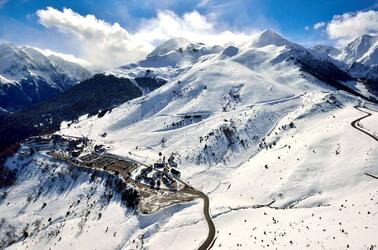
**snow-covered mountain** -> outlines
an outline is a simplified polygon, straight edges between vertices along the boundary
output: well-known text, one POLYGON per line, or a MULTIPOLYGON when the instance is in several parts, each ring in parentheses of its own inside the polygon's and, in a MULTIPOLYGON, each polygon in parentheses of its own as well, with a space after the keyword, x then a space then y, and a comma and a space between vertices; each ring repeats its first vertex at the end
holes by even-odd
POLYGON ((129 77, 144 76, 147 70, 149 76, 157 75, 164 78, 171 78, 176 76, 184 71, 188 70, 201 60, 211 57, 223 50, 222 46, 207 46, 201 43, 193 43, 181 38, 175 38, 167 41, 154 49, 145 59, 138 62, 126 65, 114 70, 111 70, 105 73, 129 77))
POLYGON ((331 46, 325 45, 317 45, 313 47, 315 48, 314 49, 329 56, 333 58, 337 57, 341 52, 340 50, 331 46))
POLYGON ((371 35, 365 34, 355 39, 340 50, 328 45, 318 45, 314 46, 314 50, 321 52, 335 59, 350 65, 354 63, 358 63, 363 64, 368 66, 377 65, 378 63, 378 36, 371 35))
POLYGON ((359 79, 369 92, 376 96, 378 95, 378 36, 368 35, 362 35, 351 42, 346 46, 340 50, 327 45, 318 45, 313 48, 313 50, 326 55, 334 59, 333 63, 353 77, 359 79))
POLYGON ((340 54, 336 58, 349 64, 356 62, 367 65, 374 65, 378 64, 378 36, 367 35, 363 35, 357 38, 350 43, 344 48, 342 50, 340 54))
POLYGON ((251 47, 259 48, 271 45, 278 46, 278 47, 283 46, 295 47, 299 46, 299 45, 289 41, 278 34, 272 30, 268 29, 267 29, 262 32, 251 39, 252 40, 246 43, 246 44, 251 47))
POLYGON ((175 40, 179 41, 183 39, 173 39, 156 48, 147 58, 136 63, 123 66, 119 68, 100 73, 76 85, 67 91, 48 100, 16 114, 0 117, 0 123, 4 124, 0 130, 0 135, 2 139, 0 142, 0 150, 5 148, 9 145, 33 135, 54 131, 58 129, 62 121, 75 120, 80 116, 86 114, 92 116, 113 108, 129 100, 149 93, 155 89, 161 86, 171 79, 193 67, 195 64, 207 57, 215 56, 222 48, 218 46, 207 47, 202 44, 189 43, 184 47, 173 46, 169 52, 164 53, 164 47, 171 47, 166 44, 176 44, 175 40))
MULTIPOLYGON (((92 137, 98 139, 98 135, 114 130, 114 139, 109 132, 109 140, 122 143, 119 148, 125 151, 137 147, 139 143, 161 146, 159 142, 164 134, 174 134, 190 128, 201 129, 191 125, 199 123, 203 120, 214 119, 214 129, 222 122, 226 115, 230 115, 241 110, 246 110, 259 104, 276 100, 296 99, 310 91, 332 91, 342 86, 341 81, 354 81, 351 77, 330 62, 320 61, 324 55, 318 55, 297 44, 292 43, 269 30, 255 37, 250 42, 232 50, 228 48, 212 53, 200 53, 201 50, 191 51, 186 47, 180 48, 184 51, 181 57, 168 67, 162 66, 171 61, 169 56, 176 53, 179 49, 176 42, 168 41, 173 45, 171 52, 164 43, 164 52, 147 58, 139 63, 125 66, 107 73, 129 76, 133 74, 138 74, 139 70, 144 73, 147 71, 163 75, 168 82, 156 90, 121 106, 99 120, 95 117, 83 120, 82 128, 92 127, 92 137), (121 139, 125 137, 132 138, 139 135, 138 130, 151 131, 152 135, 146 136, 146 142, 139 140, 132 141, 121 139), (157 61, 161 63, 154 67, 152 63, 157 61), (268 43, 267 37, 272 39, 272 44, 268 43), (145 68, 140 65, 147 65, 152 67, 145 68)), ((216 154, 205 161, 209 164, 221 162, 223 156, 216 154)), ((79 134, 87 134, 81 130, 68 130, 79 134)), ((174 148, 180 147, 180 141, 174 140, 174 148)), ((196 154, 201 154, 203 148, 198 148, 196 154)), ((182 146, 189 144, 186 138, 182 146)), ((197 145, 197 139, 193 138, 193 143, 197 145)), ((207 125, 203 130, 210 130, 207 125)))
POLYGON ((134 85, 143 95, 95 115, 82 114, 76 119, 63 122, 54 137, 28 139, 4 164, 11 172, 3 171, 10 185, 1 188, 0 205, 0 241, 10 249, 28 248, 49 249, 64 249, 69 248, 92 249, 95 240, 97 249, 206 249, 210 246, 214 249, 264 249, 272 247, 279 249, 370 249, 376 247, 377 213, 376 163, 378 158, 377 136, 378 106, 367 100, 371 95, 361 80, 354 78, 326 53, 293 43, 270 30, 265 30, 246 43, 225 48, 189 42, 182 39, 173 39, 156 48, 146 59, 100 74, 100 78, 113 77, 134 85), (139 191, 140 202, 136 209, 124 205, 121 193, 131 187, 139 191), (127 185, 120 189, 108 175, 120 177, 127 185), (158 188, 154 188, 155 180, 163 176, 158 188))
POLYGON ((17 46, 8 44, 0 44, 0 107, 12 111, 17 111, 33 104, 40 102, 58 94, 68 89, 80 81, 92 76, 90 72, 78 64, 66 61, 56 56, 46 56, 36 49, 26 46, 17 46))
POLYGON ((62 72, 71 78, 76 80, 79 81, 89 78, 91 75, 91 73, 83 67, 76 63, 70 62, 65 60, 58 56, 54 55, 49 55, 48 58, 53 65, 56 69, 58 71, 62 72))
MULTIPOLYGON (((364 65, 364 70, 350 70, 348 66, 343 62, 336 59, 319 46, 315 48, 308 49, 300 45, 287 40, 271 30, 267 29, 251 38, 248 42, 241 44, 237 47, 233 46, 226 48, 219 46, 207 46, 201 43, 192 43, 185 39, 181 38, 171 39, 159 46, 147 56, 147 58, 136 63, 129 64, 119 68, 105 72, 105 74, 110 74, 121 77, 133 77, 144 76, 147 72, 152 76, 157 75, 166 79, 171 79, 199 64, 203 61, 207 60, 216 56, 224 59, 232 57, 239 53, 240 50, 256 49, 274 46, 282 49, 274 55, 274 49, 269 57, 262 60, 271 60, 272 65, 278 64, 284 61, 290 61, 300 66, 302 70, 306 71, 320 80, 329 84, 337 88, 347 88, 360 94, 363 92, 366 97, 370 98, 378 93, 378 89, 370 84, 357 84, 361 77, 375 80, 375 74, 371 67, 364 65)), ((259 55, 251 53, 256 58, 259 55)))

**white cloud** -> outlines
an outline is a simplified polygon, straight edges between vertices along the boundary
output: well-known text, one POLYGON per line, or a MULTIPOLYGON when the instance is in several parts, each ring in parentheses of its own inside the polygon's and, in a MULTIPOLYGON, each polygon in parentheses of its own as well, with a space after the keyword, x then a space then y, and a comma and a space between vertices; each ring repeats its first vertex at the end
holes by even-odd
POLYGON ((346 13, 342 15, 334 16, 332 20, 328 23, 326 29, 328 36, 332 39, 336 40, 339 45, 343 45, 355 38, 364 34, 378 34, 378 11, 370 10, 354 13, 346 13))
POLYGON ((308 30, 309 32, 310 28, 309 26, 305 26, 304 28, 307 32, 308 30))
POLYGON ((326 26, 326 23, 324 22, 317 22, 313 27, 313 29, 317 30, 322 28, 326 26))
POLYGON ((144 56, 154 48, 149 43, 136 39, 117 23, 111 24, 99 19, 92 15, 83 16, 67 8, 60 11, 49 6, 47 9, 39 10, 36 13, 41 24, 48 28, 55 28, 59 31, 67 34, 76 39, 81 52, 81 56, 86 60, 97 66, 114 67, 130 62, 136 61, 144 56))
POLYGON ((136 38, 142 39, 156 45, 165 40, 175 37, 182 37, 194 42, 202 42, 209 45, 215 45, 213 44, 224 45, 230 43, 240 43, 249 39, 257 31, 241 32, 237 32, 231 31, 226 28, 223 29, 219 28, 215 22, 210 20, 205 16, 196 11, 188 12, 181 17, 170 11, 159 11, 156 18, 149 19, 142 22, 139 30, 135 35, 136 38))
POLYGON ((117 23, 111 24, 97 18, 93 15, 89 15, 83 16, 66 7, 62 11, 49 7, 47 9, 39 10, 36 13, 41 24, 48 28, 54 28, 63 33, 67 34, 76 40, 81 54, 79 56, 83 58, 94 66, 102 66, 106 68, 110 68, 139 60, 145 57, 155 46, 168 39, 176 37, 182 37, 194 42, 202 42, 209 45, 217 44, 222 45, 230 43, 241 43, 249 39, 256 31, 242 32, 237 32, 231 31, 225 27, 219 28, 216 22, 203 15, 196 11, 188 12, 180 16, 171 11, 158 11, 156 17, 141 21, 136 32, 131 34, 117 23))

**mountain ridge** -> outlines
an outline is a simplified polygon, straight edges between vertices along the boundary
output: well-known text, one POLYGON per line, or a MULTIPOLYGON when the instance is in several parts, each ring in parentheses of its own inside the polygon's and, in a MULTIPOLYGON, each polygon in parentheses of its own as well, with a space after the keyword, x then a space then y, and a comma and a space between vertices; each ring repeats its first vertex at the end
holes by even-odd
POLYGON ((0 92, 1 96, 0 101, 0 107, 13 112, 18 111, 29 106, 48 99, 70 88, 78 82, 91 76, 91 73, 78 64, 66 61, 56 56, 47 57, 39 51, 31 47, 25 46, 19 46, 4 43, 0 45, 0 92))

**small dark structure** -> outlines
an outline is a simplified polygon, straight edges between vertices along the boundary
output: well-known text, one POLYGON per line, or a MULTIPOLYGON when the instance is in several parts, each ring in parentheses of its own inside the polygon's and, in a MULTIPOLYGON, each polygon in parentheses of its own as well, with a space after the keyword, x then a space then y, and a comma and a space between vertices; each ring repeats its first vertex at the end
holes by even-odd
POLYGON ((164 164, 162 163, 154 163, 154 168, 160 168, 160 169, 164 168, 164 164))
POLYGON ((182 176, 181 175, 180 171, 177 170, 172 168, 171 170, 171 174, 176 176, 178 177, 182 176))

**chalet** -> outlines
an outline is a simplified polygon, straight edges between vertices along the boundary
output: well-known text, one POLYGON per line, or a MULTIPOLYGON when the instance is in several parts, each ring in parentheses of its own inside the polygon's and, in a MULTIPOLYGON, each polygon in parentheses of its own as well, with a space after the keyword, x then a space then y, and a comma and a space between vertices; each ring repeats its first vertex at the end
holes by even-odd
POLYGON ((162 182, 166 185, 164 186, 170 187, 172 182, 173 181, 165 176, 163 176, 162 178, 162 182))
POLYGON ((174 163, 174 159, 175 159, 173 155, 171 155, 168 159, 168 165, 172 168, 176 168, 178 164, 175 162, 174 163))
POLYGON ((158 171, 154 172, 153 177, 155 180, 161 179, 160 178, 164 175, 162 174, 164 173, 158 171))
POLYGON ((105 150, 105 149, 103 145, 95 145, 94 150, 95 152, 100 154, 106 151, 105 150))
POLYGON ((160 169, 164 168, 165 164, 161 163, 154 163, 154 168, 160 169))
POLYGON ((179 173, 181 172, 175 169, 171 168, 171 174, 175 176, 180 177, 181 174, 179 173))
POLYGON ((146 176, 147 174, 152 172, 153 168, 152 167, 149 167, 141 169, 141 174, 142 176, 146 176))
POLYGON ((172 161, 168 162, 168 163, 171 168, 177 168, 178 166, 178 164, 176 162, 172 161))

